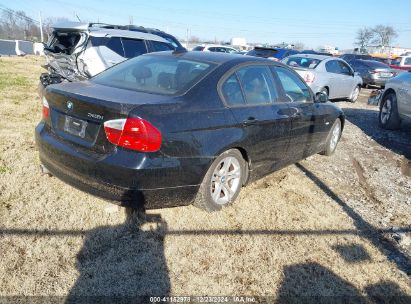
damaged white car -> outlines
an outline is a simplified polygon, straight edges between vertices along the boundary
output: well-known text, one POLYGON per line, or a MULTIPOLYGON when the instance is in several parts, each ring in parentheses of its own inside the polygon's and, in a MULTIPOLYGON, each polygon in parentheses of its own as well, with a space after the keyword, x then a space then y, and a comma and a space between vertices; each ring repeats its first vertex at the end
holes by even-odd
POLYGON ((48 70, 48 73, 43 73, 40 78, 41 82, 43 86, 64 81, 77 81, 87 79, 124 60, 150 52, 172 50, 182 47, 176 38, 171 35, 156 29, 147 29, 143 27, 133 26, 123 26, 74 22, 64 22, 53 26, 51 34, 47 43, 43 49, 47 59, 47 63, 44 67, 48 70))

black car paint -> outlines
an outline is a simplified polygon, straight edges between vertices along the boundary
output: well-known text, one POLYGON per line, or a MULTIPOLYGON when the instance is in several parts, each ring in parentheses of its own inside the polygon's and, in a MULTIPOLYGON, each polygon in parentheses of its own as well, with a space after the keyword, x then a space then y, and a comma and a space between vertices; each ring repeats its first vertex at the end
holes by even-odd
MULTIPOLYGON (((343 112, 331 103, 285 103, 285 94, 281 91, 279 100, 271 105, 235 108, 229 107, 222 100, 218 82, 234 68, 240 65, 265 64, 274 68, 283 64, 256 57, 198 52, 189 52, 176 55, 216 62, 218 66, 189 90, 179 96, 156 95, 102 86, 89 81, 48 86, 44 93, 49 102, 53 121, 60 115, 72 115, 96 125, 88 140, 83 140, 59 130, 57 121, 40 122, 36 129, 36 140, 40 153, 40 160, 53 174, 74 186, 92 194, 127 205, 135 206, 143 204, 146 209, 190 204, 194 198, 205 174, 214 159, 223 152, 232 148, 239 149, 248 163, 249 173, 248 181, 252 181, 322 150, 332 123, 339 117, 344 122, 343 112), (88 113, 99 114, 105 120, 129 117, 141 117, 149 121, 161 131, 163 138, 161 149, 153 153, 138 152, 111 145, 106 139, 101 120, 87 117, 88 113), (75 110, 72 114, 65 106, 67 100, 73 101, 75 110)), ((171 56, 169 51, 149 56, 171 56)))

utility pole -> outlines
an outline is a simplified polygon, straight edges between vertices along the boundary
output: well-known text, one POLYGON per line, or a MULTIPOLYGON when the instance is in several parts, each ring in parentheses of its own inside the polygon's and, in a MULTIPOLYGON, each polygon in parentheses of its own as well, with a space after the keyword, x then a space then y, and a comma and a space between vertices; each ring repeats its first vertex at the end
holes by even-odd
POLYGON ((43 43, 44 38, 43 33, 43 29, 42 18, 41 11, 39 11, 39 18, 40 24, 40 28, 41 42, 43 43))
POLYGON ((189 30, 187 27, 186 34, 186 38, 187 46, 188 48, 189 40, 189 30))
POLYGON ((129 25, 133 25, 133 16, 129 16, 129 25))

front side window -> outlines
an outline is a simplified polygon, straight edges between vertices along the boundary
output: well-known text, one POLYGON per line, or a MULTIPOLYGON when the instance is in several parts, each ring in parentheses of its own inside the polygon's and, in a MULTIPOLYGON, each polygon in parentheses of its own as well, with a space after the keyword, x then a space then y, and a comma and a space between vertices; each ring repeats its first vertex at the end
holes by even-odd
POLYGON ((285 68, 277 67, 276 66, 275 70, 277 74, 286 95, 288 99, 292 102, 312 102, 312 97, 309 89, 307 85, 296 75, 292 72, 285 68))
POLYGON ((273 81, 270 69, 265 66, 248 66, 240 69, 236 72, 241 83, 244 92, 245 98, 247 104, 257 105, 262 104, 269 104, 275 101, 278 97, 273 81))
POLYGON ((343 62, 342 61, 338 61, 338 63, 340 66, 340 73, 341 73, 345 75, 352 75, 352 71, 351 71, 350 67, 343 62))
POLYGON ((404 65, 411 65, 411 57, 407 58, 406 58, 404 62, 404 65))
POLYGON ((122 41, 126 58, 131 58, 147 53, 147 51, 145 43, 143 40, 132 39, 122 38, 122 41))
POLYGON ((189 60, 185 60, 181 58, 157 55, 144 55, 128 60, 105 71, 90 80, 100 84, 112 87, 137 91, 169 95, 173 95, 181 93, 189 89, 199 80, 211 71, 216 65, 204 62, 189 60))

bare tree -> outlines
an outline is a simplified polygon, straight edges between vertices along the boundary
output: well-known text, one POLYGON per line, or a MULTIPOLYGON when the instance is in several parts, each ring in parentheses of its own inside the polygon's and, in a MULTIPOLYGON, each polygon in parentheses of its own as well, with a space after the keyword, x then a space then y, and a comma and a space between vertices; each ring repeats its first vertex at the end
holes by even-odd
POLYGON ((385 25, 378 25, 372 29, 376 37, 373 42, 379 44, 383 47, 389 46, 392 42, 398 35, 397 31, 391 26, 385 25))
POLYGON ((374 30, 366 27, 365 27, 358 30, 355 42, 355 46, 356 45, 360 46, 361 49, 365 49, 369 44, 372 39, 373 39, 374 35, 374 30))
POLYGON ((199 37, 195 36, 190 36, 189 39, 190 42, 193 43, 199 43, 200 41, 199 37))
POLYGON ((301 51, 305 49, 305 47, 304 43, 300 42, 298 42, 298 41, 291 44, 295 47, 292 47, 296 50, 301 51))

